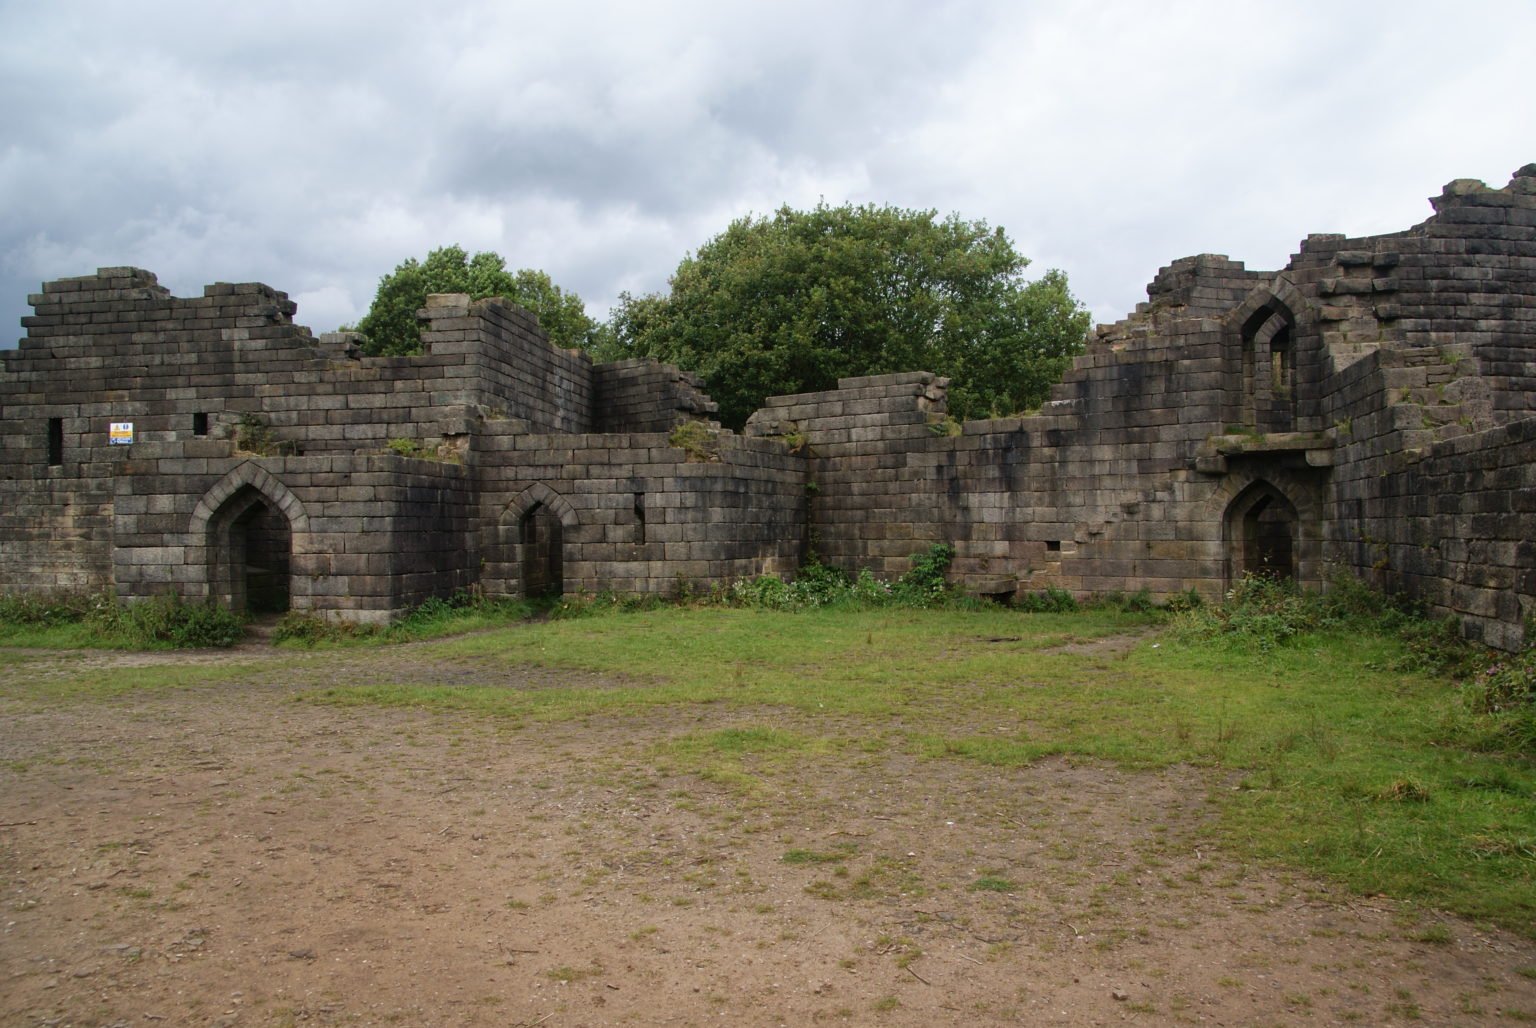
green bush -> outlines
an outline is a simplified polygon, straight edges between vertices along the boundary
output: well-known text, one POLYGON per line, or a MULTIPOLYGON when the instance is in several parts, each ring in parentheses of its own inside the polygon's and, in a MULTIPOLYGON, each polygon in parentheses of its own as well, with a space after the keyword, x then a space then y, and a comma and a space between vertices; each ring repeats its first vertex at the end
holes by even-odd
POLYGON ((228 647, 238 642, 244 635, 245 621, 241 616, 212 602, 189 603, 173 592, 127 604, 102 603, 95 606, 86 619, 101 633, 118 635, 137 648, 183 648, 228 647))
POLYGON ((109 591, 94 593, 66 593, 0 596, 0 624, 21 630, 7 633, 9 639, 33 640, 29 645, 102 646, 110 648, 147 648, 152 649, 232 646, 244 636, 244 618, 213 603, 190 603, 173 593, 123 604, 109 591))
POLYGON ((1304 633, 1365 620, 1366 601, 1352 590, 1341 602, 1299 589, 1292 582, 1265 576, 1245 576, 1226 595, 1222 603, 1182 610, 1175 621, 1176 630, 1188 636, 1212 638, 1224 636, 1236 638, 1255 644, 1261 649, 1269 649, 1304 633))
POLYGON ((1031 613, 1069 613, 1079 609, 1079 604, 1070 592, 1062 588, 1053 586, 1043 591, 1023 595, 1015 601, 1015 606, 1020 610, 1031 613))
POLYGON ((1504 712, 1536 704, 1536 651, 1528 649, 1520 654, 1499 660, 1487 666, 1461 688, 1464 701, 1473 712, 1483 714, 1504 712))
POLYGON ((1536 755, 1536 649, 1528 648, 1517 655, 1504 654, 1484 658, 1481 666, 1456 686, 1459 703, 1445 715, 1440 726, 1442 744, 1461 746, 1477 751, 1514 753, 1528 759, 1536 755))
POLYGON ((1164 609, 1171 613, 1179 613, 1197 609, 1204 606, 1205 600, 1198 591, 1192 587, 1184 591, 1171 595, 1164 605, 1164 609))
MULTIPOLYGON (((667 602, 663 597, 654 595, 626 597, 609 591, 598 593, 580 593, 561 596, 545 608, 550 619, 557 620, 597 616, 612 613, 630 612, 656 608, 667 602)), ((680 590, 675 601, 686 604, 694 600, 691 590, 680 590)), ((531 614, 534 606, 528 605, 531 614)))
POLYGON ((0 595, 0 622, 18 625, 41 626, 56 626, 83 622, 100 605, 115 605, 115 598, 109 593, 86 593, 59 592, 39 595, 0 595))
POLYGON ((954 594, 945 577, 955 555, 955 548, 947 543, 935 543, 924 553, 911 555, 911 568, 891 586, 892 597, 899 605, 914 607, 942 606, 954 594))
POLYGON ((524 619, 535 613, 537 605, 518 598, 487 596, 477 590, 461 590, 446 598, 430 597, 387 626, 324 619, 303 611, 290 611, 280 618, 273 633, 273 643, 291 643, 301 646, 379 642, 400 642, 436 637, 470 629, 524 619))
POLYGON ((883 605, 892 601, 892 588, 887 584, 879 581, 868 568, 863 568, 851 582, 848 595, 855 604, 873 607, 883 605))
POLYGON ((793 582, 786 582, 776 574, 735 582, 725 594, 726 601, 734 605, 777 610, 792 610, 834 606, 864 609, 892 605, 923 608, 953 603, 956 596, 944 577, 955 552, 951 545, 939 543, 923 553, 912 555, 912 568, 893 583, 880 582, 867 567, 854 576, 843 570, 812 560, 802 567, 793 582))
MULTIPOLYGON (((822 563, 813 557, 798 572, 791 588, 795 597, 802 605, 823 606, 848 598, 855 581, 846 571, 822 563)), ((866 570, 860 573, 874 583, 873 576, 866 570)), ((883 586, 874 591, 883 592, 883 586)))
POLYGON ((1227 593, 1224 602, 1183 612, 1176 621, 1176 629, 1183 634, 1211 638, 1220 636, 1235 637, 1254 644, 1261 649, 1269 649, 1302 633, 1316 630, 1325 624, 1323 606, 1316 597, 1297 589, 1292 583, 1268 577, 1246 576, 1227 593))
POLYGON ((1129 613, 1151 613, 1158 610, 1158 606, 1152 598, 1150 588, 1144 587, 1135 592, 1128 594, 1116 592, 1105 598, 1107 603, 1114 608, 1129 613))
POLYGON ((753 579, 744 579, 733 583, 728 595, 731 602, 737 605, 762 609, 783 610, 798 608, 807 604, 797 595, 792 585, 783 581, 778 575, 767 574, 753 579))
POLYGON ((1468 672, 1476 661, 1477 652, 1463 641, 1453 619, 1429 619, 1420 608, 1400 597, 1388 595, 1350 577, 1332 578, 1323 594, 1302 590, 1289 581, 1250 576, 1237 583, 1221 603, 1178 608, 1174 622, 1175 631, 1187 638, 1227 638, 1268 650, 1310 632, 1347 630, 1376 632, 1397 638, 1404 646, 1403 655, 1392 663, 1391 669, 1444 676, 1468 672))
POLYGON ((273 631, 272 640, 275 644, 289 642, 304 646, 312 646, 322 643, 335 643, 365 639, 377 636, 380 631, 376 626, 359 624, 345 621, 330 621, 304 611, 290 610, 280 617, 273 631))

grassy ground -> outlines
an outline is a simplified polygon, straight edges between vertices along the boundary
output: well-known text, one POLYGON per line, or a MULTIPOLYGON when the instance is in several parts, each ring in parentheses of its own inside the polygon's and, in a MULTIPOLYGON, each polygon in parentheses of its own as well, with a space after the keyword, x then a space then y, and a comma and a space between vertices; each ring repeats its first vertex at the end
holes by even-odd
POLYGON ((1388 894, 1533 933, 1536 924, 1536 773, 1525 756, 1480 748, 1450 681, 1390 669, 1404 654, 1394 638, 1358 632, 1310 632, 1266 649, 1158 632, 1153 618, 1113 611, 1029 615, 1006 611, 781 611, 718 608, 672 609, 527 625, 429 644, 442 664, 503 665, 601 673, 605 684, 510 688, 387 680, 308 693, 309 702, 430 707, 527 726, 595 716, 685 715, 703 705, 749 713, 757 727, 686 736, 660 758, 749 791, 780 762, 808 753, 897 751, 928 759, 1008 766, 1060 755, 1142 769, 1188 764, 1229 771, 1219 799, 1226 844, 1249 854, 1332 876, 1359 892, 1388 894))

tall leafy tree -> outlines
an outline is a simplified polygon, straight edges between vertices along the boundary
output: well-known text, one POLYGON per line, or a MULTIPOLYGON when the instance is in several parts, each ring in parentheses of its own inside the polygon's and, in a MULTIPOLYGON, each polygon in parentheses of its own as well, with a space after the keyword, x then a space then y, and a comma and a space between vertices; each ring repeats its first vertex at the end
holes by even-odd
POLYGON ((740 426, 766 396, 833 388, 840 377, 920 370, 951 376, 950 410, 961 418, 1005 414, 1037 406, 1082 346, 1090 317, 1070 293, 1059 270, 1027 282, 1022 274, 1027 264, 1003 231, 982 222, 887 206, 819 205, 808 212, 782 207, 772 217, 739 219, 678 265, 667 294, 623 295, 613 315, 605 356, 652 356, 701 373, 727 425, 740 426))
POLYGON ((421 353, 420 326, 415 314, 430 293, 467 293, 476 300, 498 295, 535 313, 553 344, 567 348, 591 346, 599 326, 586 315, 583 303, 576 294, 562 291, 544 272, 531 269, 507 272, 504 258, 493 252, 478 252, 471 258, 461 247, 454 245, 432 250, 422 262, 410 257, 381 279, 372 306, 356 327, 365 336, 364 352, 377 357, 421 353))

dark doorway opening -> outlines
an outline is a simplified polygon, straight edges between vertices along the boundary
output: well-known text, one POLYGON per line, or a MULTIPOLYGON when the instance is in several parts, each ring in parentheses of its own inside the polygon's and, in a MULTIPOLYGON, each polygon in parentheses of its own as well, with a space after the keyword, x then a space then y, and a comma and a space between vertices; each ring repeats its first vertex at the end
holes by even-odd
POLYGON ((518 523, 519 557, 524 597, 530 599, 556 598, 563 594, 563 527, 559 516, 541 502, 535 504, 521 516, 518 523))
POLYGON ((244 552, 245 608, 252 614, 285 613, 290 605, 291 534, 287 520, 279 511, 263 502, 254 505, 234 523, 233 532, 240 537, 244 552))
POLYGON ((1229 553, 1229 578, 1235 582, 1246 575, 1291 581, 1298 578, 1297 563, 1299 520, 1295 506, 1274 485, 1261 481, 1255 483, 1241 493, 1228 508, 1227 533, 1229 553))
POLYGON ((1271 497, 1265 497, 1247 514, 1243 557, 1244 569, 1248 574, 1290 580, 1295 578, 1295 520, 1293 511, 1287 511, 1271 497))
POLYGON ((211 521, 213 562, 212 573, 213 598, 226 603, 233 610, 257 615, 282 613, 290 610, 292 537, 289 521, 279 508, 257 489, 247 485, 230 497, 211 521))

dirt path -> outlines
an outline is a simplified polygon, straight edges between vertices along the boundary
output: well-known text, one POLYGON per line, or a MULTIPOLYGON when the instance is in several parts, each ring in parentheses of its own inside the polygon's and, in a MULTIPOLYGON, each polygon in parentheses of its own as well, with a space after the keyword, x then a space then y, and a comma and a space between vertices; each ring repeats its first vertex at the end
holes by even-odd
MULTIPOLYGON (((229 661, 226 683, 64 705, 0 700, 0 1023, 7 1025, 217 1025, 994 1024, 1516 1024, 1536 1018, 1536 945, 1380 899, 1347 897, 1297 875, 1243 865, 1212 845, 1210 795, 1228 783, 1192 770, 1146 775, 1060 760, 1012 771, 882 752, 838 752, 699 777, 679 770, 663 744, 683 733, 752 723, 742 712, 521 727, 407 711, 327 708, 292 701, 313 685, 390 674, 536 688, 548 680, 472 665, 431 666, 405 647, 296 665, 260 651, 133 660, 229 661)), ((80 659, 51 655, 0 667, 0 678, 72 673, 80 659)))

